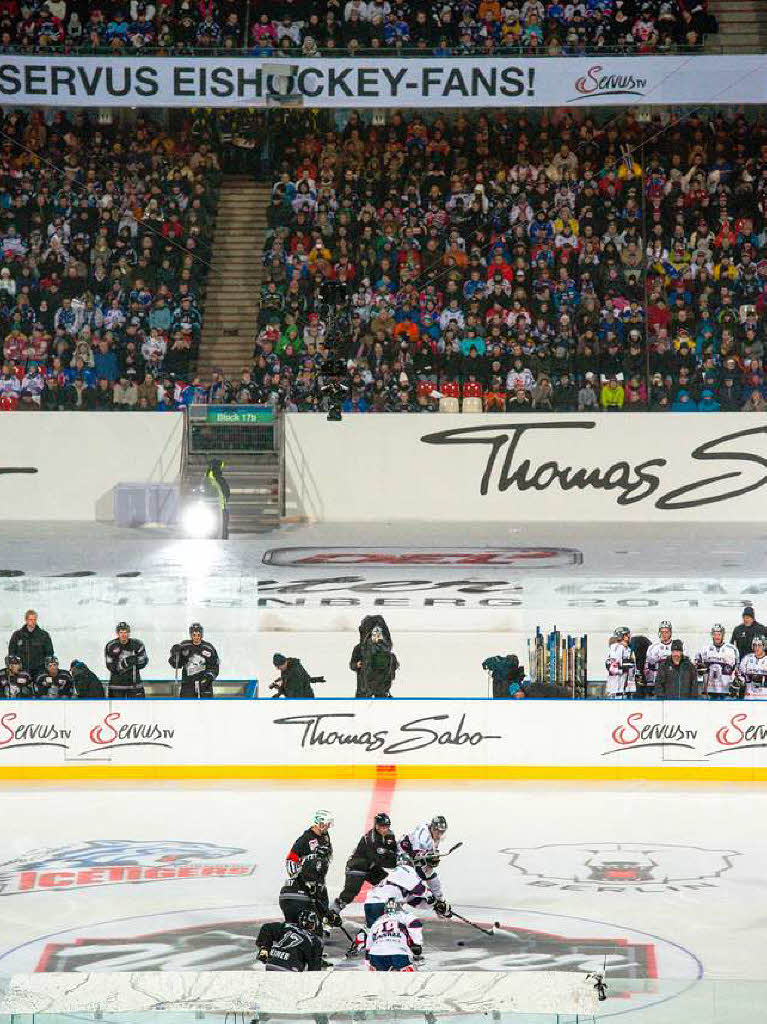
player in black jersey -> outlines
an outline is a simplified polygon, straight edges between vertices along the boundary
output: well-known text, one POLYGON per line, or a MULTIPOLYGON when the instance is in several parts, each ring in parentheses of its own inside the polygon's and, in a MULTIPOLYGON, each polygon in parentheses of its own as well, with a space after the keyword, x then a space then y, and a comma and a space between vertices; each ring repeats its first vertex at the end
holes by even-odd
POLYGON ((362 836, 346 864, 346 873, 344 889, 334 902, 334 907, 339 912, 356 898, 365 881, 373 885, 379 884, 385 877, 388 871, 396 867, 397 861, 397 841, 391 829, 391 821, 388 814, 381 812, 375 816, 373 827, 362 836))
POLYGON ((213 682, 219 674, 219 659, 215 647, 203 638, 204 631, 201 623, 193 623, 189 628, 189 639, 173 645, 170 652, 169 663, 175 669, 181 669, 181 686, 180 697, 185 698, 213 698, 213 682))
POLYGON ((267 971, 299 972, 310 971, 320 971, 323 967, 323 948, 320 919, 315 911, 308 909, 300 912, 295 922, 269 922, 264 924, 259 931, 257 938, 259 960, 264 963, 267 971))
POLYGON ((319 810, 315 812, 312 825, 299 836, 293 844, 286 858, 286 869, 288 878, 294 877, 299 870, 303 859, 311 854, 318 854, 329 863, 332 858, 333 850, 329 832, 334 820, 332 814, 326 810, 319 810))
POLYGON ((328 865, 326 860, 318 854, 309 854, 303 861, 297 874, 282 886, 279 896, 279 905, 287 922, 297 923, 300 913, 307 910, 314 910, 321 922, 326 920, 331 927, 341 926, 341 919, 337 911, 329 908, 329 899, 325 881, 328 865))
POLYGON ((36 698, 57 699, 72 699, 75 695, 73 677, 69 671, 60 668, 58 660, 55 656, 49 656, 46 660, 45 671, 39 674, 35 680, 34 689, 36 698))
POLYGON ((138 699, 146 697, 140 672, 148 663, 148 657, 143 642, 130 636, 131 630, 128 622, 119 622, 116 628, 117 636, 105 646, 105 663, 110 674, 109 683, 109 697, 138 699))
POLYGON ((22 669, 22 659, 17 655, 9 655, 6 659, 6 669, 0 673, 0 699, 17 699, 30 698, 34 696, 32 677, 22 669))

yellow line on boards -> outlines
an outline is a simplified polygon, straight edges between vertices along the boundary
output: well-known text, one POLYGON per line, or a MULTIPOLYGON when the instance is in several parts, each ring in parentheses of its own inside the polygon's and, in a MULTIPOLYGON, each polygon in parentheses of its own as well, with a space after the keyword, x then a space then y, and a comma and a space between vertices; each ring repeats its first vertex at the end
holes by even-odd
POLYGON ((10 781, 57 781, 70 783, 95 780, 110 781, 241 780, 327 780, 352 781, 380 779, 430 781, 578 780, 591 781, 652 780, 662 781, 721 782, 767 781, 767 768, 675 765, 646 767, 630 765, 612 766, 544 766, 368 765, 173 765, 139 766, 99 764, 79 765, 18 767, 0 766, 0 783, 10 781))

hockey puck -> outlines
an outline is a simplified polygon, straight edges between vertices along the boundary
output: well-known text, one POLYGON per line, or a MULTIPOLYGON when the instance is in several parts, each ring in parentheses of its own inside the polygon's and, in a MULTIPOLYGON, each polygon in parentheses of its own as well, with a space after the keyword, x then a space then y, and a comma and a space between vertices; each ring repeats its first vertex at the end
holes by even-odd
POLYGON ((465 944, 466 943, 462 940, 458 940, 456 944, 458 946, 464 946, 465 944))

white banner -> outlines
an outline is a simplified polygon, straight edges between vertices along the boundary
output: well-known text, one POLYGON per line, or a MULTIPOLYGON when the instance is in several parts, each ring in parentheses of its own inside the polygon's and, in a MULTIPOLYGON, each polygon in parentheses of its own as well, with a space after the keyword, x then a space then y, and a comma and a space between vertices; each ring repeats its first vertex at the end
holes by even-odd
POLYGON ((523 57, 391 59, 387 57, 329 59, 213 58, 13 56, 0 63, 0 105, 27 105, 63 107, 228 107, 290 104, 317 107, 357 108, 544 107, 564 105, 595 106, 686 104, 746 104, 763 102, 767 55, 729 56, 692 55, 623 57, 601 56, 527 59, 523 57))
POLYGON ((3 702, 0 706, 0 777, 6 768, 76 765, 139 766, 161 769, 165 766, 235 767, 240 766, 317 766, 319 776, 329 766, 427 765, 439 768, 516 766, 522 769, 544 766, 611 768, 662 767, 767 768, 767 703, 747 702, 487 701, 218 701, 201 706, 197 701, 3 702))
POLYGON ((764 488, 767 483, 767 416, 718 413, 712 416, 661 413, 540 415, 348 415, 340 423, 328 422, 322 414, 292 414, 287 417, 286 441, 288 497, 305 516, 321 521, 476 521, 675 522, 749 522, 763 519, 764 488))
POLYGON ((113 516, 113 489, 119 483, 175 483, 180 472, 183 421, 181 413, 129 412, 95 413, 39 412, 32 417, 6 414, 0 417, 0 478, 4 485, 0 491, 0 520, 111 520, 113 516))

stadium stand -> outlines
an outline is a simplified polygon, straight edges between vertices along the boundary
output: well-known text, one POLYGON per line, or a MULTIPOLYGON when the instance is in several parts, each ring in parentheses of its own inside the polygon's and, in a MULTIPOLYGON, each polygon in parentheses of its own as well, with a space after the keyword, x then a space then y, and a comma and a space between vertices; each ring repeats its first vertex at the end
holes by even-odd
POLYGON ((629 111, 603 119, 563 112, 537 120, 517 113, 423 119, 395 114, 384 128, 367 125, 353 113, 342 131, 309 132, 283 141, 271 201, 253 385, 279 402, 300 410, 317 408, 316 380, 332 349, 346 361, 347 411, 453 409, 462 396, 473 409, 480 392, 486 409, 762 410, 765 406, 763 368, 767 270, 764 223, 767 194, 767 128, 760 118, 719 113, 706 122, 695 110, 684 118, 658 112, 643 124, 629 111))
POLYGON ((0 308, 3 351, 0 397, 3 409, 49 409, 174 408, 181 391, 176 381, 187 378, 198 349, 210 246, 220 178, 219 160, 202 121, 189 119, 183 131, 171 132, 142 116, 135 124, 129 148, 116 128, 98 125, 84 115, 56 113, 47 122, 40 112, 6 111, 2 121, 2 162, 0 308))
POLYGON ((707 0, 582 0, 575 2, 532 0, 468 0, 430 4, 412 0, 391 3, 387 0, 326 0, 319 4, 290 0, 272 4, 248 3, 241 0, 205 0, 177 3, 166 0, 89 5, 77 0, 48 0, 44 3, 21 3, 17 0, 2 0, 0 7, 0 44, 5 51, 42 52, 56 51, 127 54, 152 50, 170 54, 231 52, 244 46, 257 56, 342 53, 435 52, 442 54, 511 53, 562 55, 607 52, 632 53, 665 53, 700 48, 707 33, 716 32, 716 21, 708 12, 707 0))

